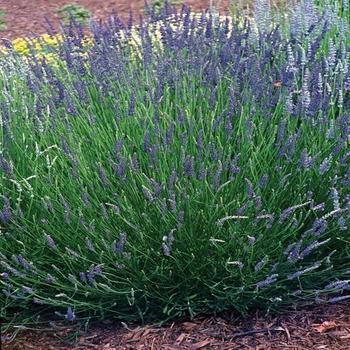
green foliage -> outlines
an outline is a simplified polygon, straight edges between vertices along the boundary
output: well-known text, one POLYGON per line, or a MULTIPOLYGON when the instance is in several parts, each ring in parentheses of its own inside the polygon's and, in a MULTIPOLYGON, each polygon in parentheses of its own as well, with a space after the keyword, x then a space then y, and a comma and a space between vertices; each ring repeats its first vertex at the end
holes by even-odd
MULTIPOLYGON (((151 3, 151 7, 155 10, 156 13, 160 13, 161 11, 164 7, 166 3, 166 0, 151 0, 150 5, 151 3)), ((171 5, 178 5, 184 2, 182 1, 184 0, 171 0, 167 2, 171 5)))
POLYGON ((5 17, 5 13, 1 8, 0 10, 0 31, 6 30, 7 26, 6 25, 5 17))
POLYGON ((88 19, 91 17, 89 10, 82 6, 74 3, 69 4, 65 5, 56 11, 58 12, 58 13, 61 18, 65 23, 69 22, 71 17, 72 17, 79 23, 83 24, 87 24, 88 19))

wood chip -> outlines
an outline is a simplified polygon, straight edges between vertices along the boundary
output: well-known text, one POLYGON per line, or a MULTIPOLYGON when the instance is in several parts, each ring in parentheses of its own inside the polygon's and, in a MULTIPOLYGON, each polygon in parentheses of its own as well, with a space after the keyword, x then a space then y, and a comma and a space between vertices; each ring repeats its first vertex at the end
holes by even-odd
POLYGON ((314 324, 313 327, 314 330, 319 333, 323 333, 328 331, 337 327, 337 325, 335 321, 325 321, 321 324, 314 324))
POLYGON ((189 322, 185 322, 182 324, 182 328, 187 331, 191 331, 192 330, 198 326, 196 323, 189 322))
POLYGON ((209 340, 204 340, 202 341, 201 341, 191 345, 191 350, 194 350, 201 349, 211 344, 211 341, 209 340))
POLYGON ((176 344, 180 345, 184 340, 186 338, 187 334, 185 333, 181 333, 176 340, 176 344))

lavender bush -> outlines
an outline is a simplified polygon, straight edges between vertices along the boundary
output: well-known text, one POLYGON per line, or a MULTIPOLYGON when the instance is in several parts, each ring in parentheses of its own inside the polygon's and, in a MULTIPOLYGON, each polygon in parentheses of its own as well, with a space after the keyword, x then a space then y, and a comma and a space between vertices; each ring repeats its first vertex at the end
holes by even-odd
POLYGON ((75 322, 88 317, 114 317, 120 320, 167 320, 180 316, 234 309, 243 314, 256 307, 279 311, 296 303, 333 302, 348 299, 350 272, 350 45, 349 24, 339 16, 335 6, 321 10, 308 1, 300 3, 286 26, 271 22, 264 1, 260 1, 254 20, 235 22, 206 13, 195 17, 186 6, 178 13, 168 4, 160 13, 149 9, 148 16, 134 27, 131 18, 126 24, 113 15, 106 24, 92 23, 93 43, 88 48, 84 45, 85 35, 79 25, 73 22, 64 29, 64 41, 51 53, 60 58, 54 65, 37 59, 34 52, 28 60, 14 53, 7 41, 8 52, 1 57, 0 197, 2 318, 17 323, 38 320, 38 315, 75 322), (308 10, 301 21, 299 16, 305 6, 308 10), (134 45, 124 45, 127 37, 134 45))

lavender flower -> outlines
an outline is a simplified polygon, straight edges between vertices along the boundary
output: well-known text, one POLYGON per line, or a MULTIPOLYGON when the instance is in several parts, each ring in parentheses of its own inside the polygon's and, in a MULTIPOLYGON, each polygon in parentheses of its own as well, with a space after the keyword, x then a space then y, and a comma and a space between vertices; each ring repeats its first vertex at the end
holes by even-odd
POLYGON ((176 183, 177 179, 177 174, 176 169, 172 169, 171 173, 168 179, 168 189, 169 191, 173 191, 175 183, 176 183))
POLYGON ((5 272, 4 272, 0 274, 1 278, 4 280, 8 280, 9 278, 9 273, 5 272))
POLYGON ((332 289, 342 289, 342 288, 350 283, 350 280, 340 280, 338 281, 332 282, 328 284, 323 288, 327 290, 332 289))
POLYGON ((290 262, 295 262, 300 259, 300 251, 302 244, 302 240, 299 241, 293 245, 288 255, 287 260, 290 262))
POLYGON ((189 177, 193 177, 194 175, 194 157, 188 156, 186 156, 183 167, 184 168, 184 172, 185 176, 189 177))
POLYGON ((221 179, 221 177, 223 170, 222 164, 219 160, 219 163, 216 171, 213 178, 213 185, 215 189, 219 188, 221 179))
POLYGON ((262 34, 266 34, 269 29, 270 26, 272 21, 271 8, 270 1, 268 0, 257 0, 255 1, 254 12, 254 18, 257 24, 259 32, 262 34))
POLYGON ((165 144, 169 146, 173 141, 174 134, 175 130, 175 125, 176 124, 172 123, 170 124, 165 136, 165 141, 164 139, 165 144))
POLYGON ((104 168, 100 163, 98 166, 98 174, 101 182, 104 187, 107 187, 109 185, 109 181, 107 175, 107 174, 104 168))
POLYGON ((256 264, 254 268, 254 271, 257 272, 261 271, 266 264, 267 263, 267 259, 265 258, 264 258, 256 264))
POLYGON ((30 287, 26 286, 22 286, 22 293, 25 294, 33 294, 34 292, 34 290, 30 287))
POLYGON ((131 160, 131 167, 132 171, 136 172, 140 171, 140 166, 136 152, 135 154, 134 152, 131 160))
POLYGON ((27 261, 22 255, 18 255, 16 261, 17 259, 17 261, 23 268, 27 270, 31 270, 32 269, 32 265, 29 263, 27 261))
POLYGON ((200 168, 198 172, 198 180, 203 181, 206 179, 207 174, 207 170, 205 166, 205 164, 201 163, 200 168))
POLYGON ((253 236, 249 236, 249 235, 247 236, 248 240, 248 244, 251 246, 253 246, 255 244, 256 240, 257 239, 253 236))
POLYGON ((346 218, 345 220, 344 216, 340 216, 337 221, 338 227, 339 225, 340 230, 345 231, 349 228, 348 227, 346 223, 346 218))
POLYGON ((301 276, 307 273, 315 270, 317 269, 322 265, 318 262, 314 263, 311 267, 305 268, 307 269, 300 270, 287 276, 287 277, 289 280, 293 280, 300 277, 301 276))
POLYGON ((330 156, 329 158, 325 158, 320 165, 319 169, 319 173, 320 175, 324 175, 330 168, 332 159, 330 156))
POLYGON ((333 304, 339 302, 343 301, 348 300, 350 299, 350 295, 343 295, 345 296, 340 296, 334 297, 329 299, 328 302, 333 304))
POLYGON ((81 199, 85 207, 87 207, 87 208, 91 206, 90 199, 89 195, 86 189, 81 193, 81 199))
POLYGON ((142 187, 142 191, 144 195, 144 196, 149 202, 153 202, 154 201, 154 197, 152 193, 147 187, 143 186, 142 187))
POLYGON ((67 225, 69 225, 71 222, 71 212, 70 207, 68 203, 62 195, 61 197, 61 202, 63 206, 64 212, 64 220, 67 225))
POLYGON ((272 284, 276 282, 279 275, 278 274, 274 274, 272 275, 267 277, 265 280, 259 281, 256 285, 257 288, 264 288, 271 285, 272 284))
POLYGON ((40 305, 44 305, 45 303, 45 301, 36 297, 34 297, 33 300, 34 303, 40 305))
POLYGON ((115 253, 119 253, 119 254, 123 252, 124 251, 124 247, 127 241, 127 236, 125 232, 120 233, 120 234, 118 242, 114 242, 113 245, 113 250, 115 253))
POLYGON ((307 149, 304 149, 300 157, 299 163, 299 167, 302 169, 309 170, 311 167, 313 162, 313 158, 312 157, 308 155, 307 149))
POLYGON ((47 274, 46 281, 49 285, 50 284, 56 283, 56 278, 50 274, 47 274))
POLYGON ((183 223, 184 223, 185 215, 184 211, 180 210, 182 211, 179 211, 177 218, 177 227, 178 229, 182 227, 183 223))
POLYGON ((7 161, 3 155, 1 153, 0 156, 0 170, 2 170, 7 176, 11 176, 13 173, 13 167, 11 163, 7 161))
POLYGON ((332 187, 330 192, 332 201, 333 201, 333 204, 334 210, 339 210, 340 208, 339 198, 339 194, 336 188, 332 187))
POLYGON ((312 232, 315 234, 313 235, 319 236, 324 233, 327 229, 328 225, 326 220, 322 218, 315 220, 312 227, 312 232))
POLYGON ((51 249, 57 249, 57 246, 55 242, 51 236, 45 233, 45 235, 44 233, 45 239, 48 245, 51 249))
POLYGON ((78 259, 82 258, 81 257, 78 253, 71 249, 67 247, 65 247, 66 252, 73 258, 78 259))
POLYGON ((87 280, 92 284, 95 283, 95 280, 97 276, 101 276, 102 274, 102 269, 100 265, 96 265, 92 264, 86 275, 87 276, 87 280))
POLYGON ((100 204, 101 208, 101 214, 104 219, 104 220, 108 220, 109 218, 108 212, 105 204, 103 203, 100 204))
POLYGON ((9 199, 7 197, 3 196, 2 195, 3 201, 3 206, 1 210, 0 211, 0 222, 4 224, 8 224, 10 221, 12 217, 12 213, 9 199))
POLYGON ((85 239, 85 243, 88 250, 94 252, 95 252, 95 249, 93 244, 91 240, 91 238, 90 240, 87 236, 85 239))
POLYGON ((71 307, 68 307, 67 311, 65 315, 65 317, 68 321, 72 322, 76 320, 76 316, 74 312, 71 307))
POLYGON ((245 178, 245 180, 247 184, 247 194, 249 199, 251 199, 255 198, 256 194, 255 194, 253 185, 251 181, 249 179, 245 178))
POLYGON ((259 180, 259 188, 263 189, 264 188, 265 188, 268 182, 269 177, 267 176, 269 175, 263 175, 259 180))
POLYGON ((280 224, 284 223, 292 214, 293 212, 293 208, 289 207, 291 208, 288 208, 284 210, 283 211, 280 216, 279 221, 280 224))
POLYGON ((86 273, 82 272, 81 273, 80 271, 79 276, 80 281, 84 283, 87 282, 87 278, 86 273))
POLYGON ((169 234, 164 236, 163 239, 162 247, 163 253, 166 256, 171 256, 173 241, 174 243, 174 239, 175 241, 173 233, 175 232, 175 229, 172 229, 169 233, 169 234))
POLYGON ((314 206, 312 206, 312 210, 315 211, 324 211, 325 207, 325 203, 320 203, 314 206))
POLYGON ((310 254, 316 249, 321 246, 328 243, 331 239, 329 237, 327 240, 320 242, 317 241, 313 242, 301 251, 299 258, 302 259, 309 255, 310 254))

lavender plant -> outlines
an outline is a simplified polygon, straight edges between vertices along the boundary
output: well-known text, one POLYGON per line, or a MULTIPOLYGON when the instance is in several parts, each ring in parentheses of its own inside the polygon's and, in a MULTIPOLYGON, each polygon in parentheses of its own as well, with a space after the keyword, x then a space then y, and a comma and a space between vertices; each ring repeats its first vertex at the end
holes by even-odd
POLYGON ((87 317, 99 318, 112 317, 125 321, 146 320, 164 321, 176 317, 233 309, 242 314, 256 307, 279 311, 296 303, 334 302, 348 299, 350 259, 350 112, 349 27, 341 17, 329 21, 330 7, 323 11, 314 8, 301 23, 292 19, 288 30, 266 22, 266 13, 260 8, 255 18, 264 15, 261 20, 236 24, 229 18, 218 21, 209 13, 194 16, 186 6, 178 12, 168 4, 160 12, 151 12, 134 26, 113 16, 105 23, 92 23, 93 44, 87 49, 84 43, 86 37, 79 23, 73 22, 63 29, 64 41, 52 51, 61 59, 53 66, 34 55, 25 60, 9 48, 1 58, 0 187, 2 318, 17 323, 35 319, 33 313, 74 323, 87 317), (125 45, 125 37, 131 40, 136 45, 125 45))

